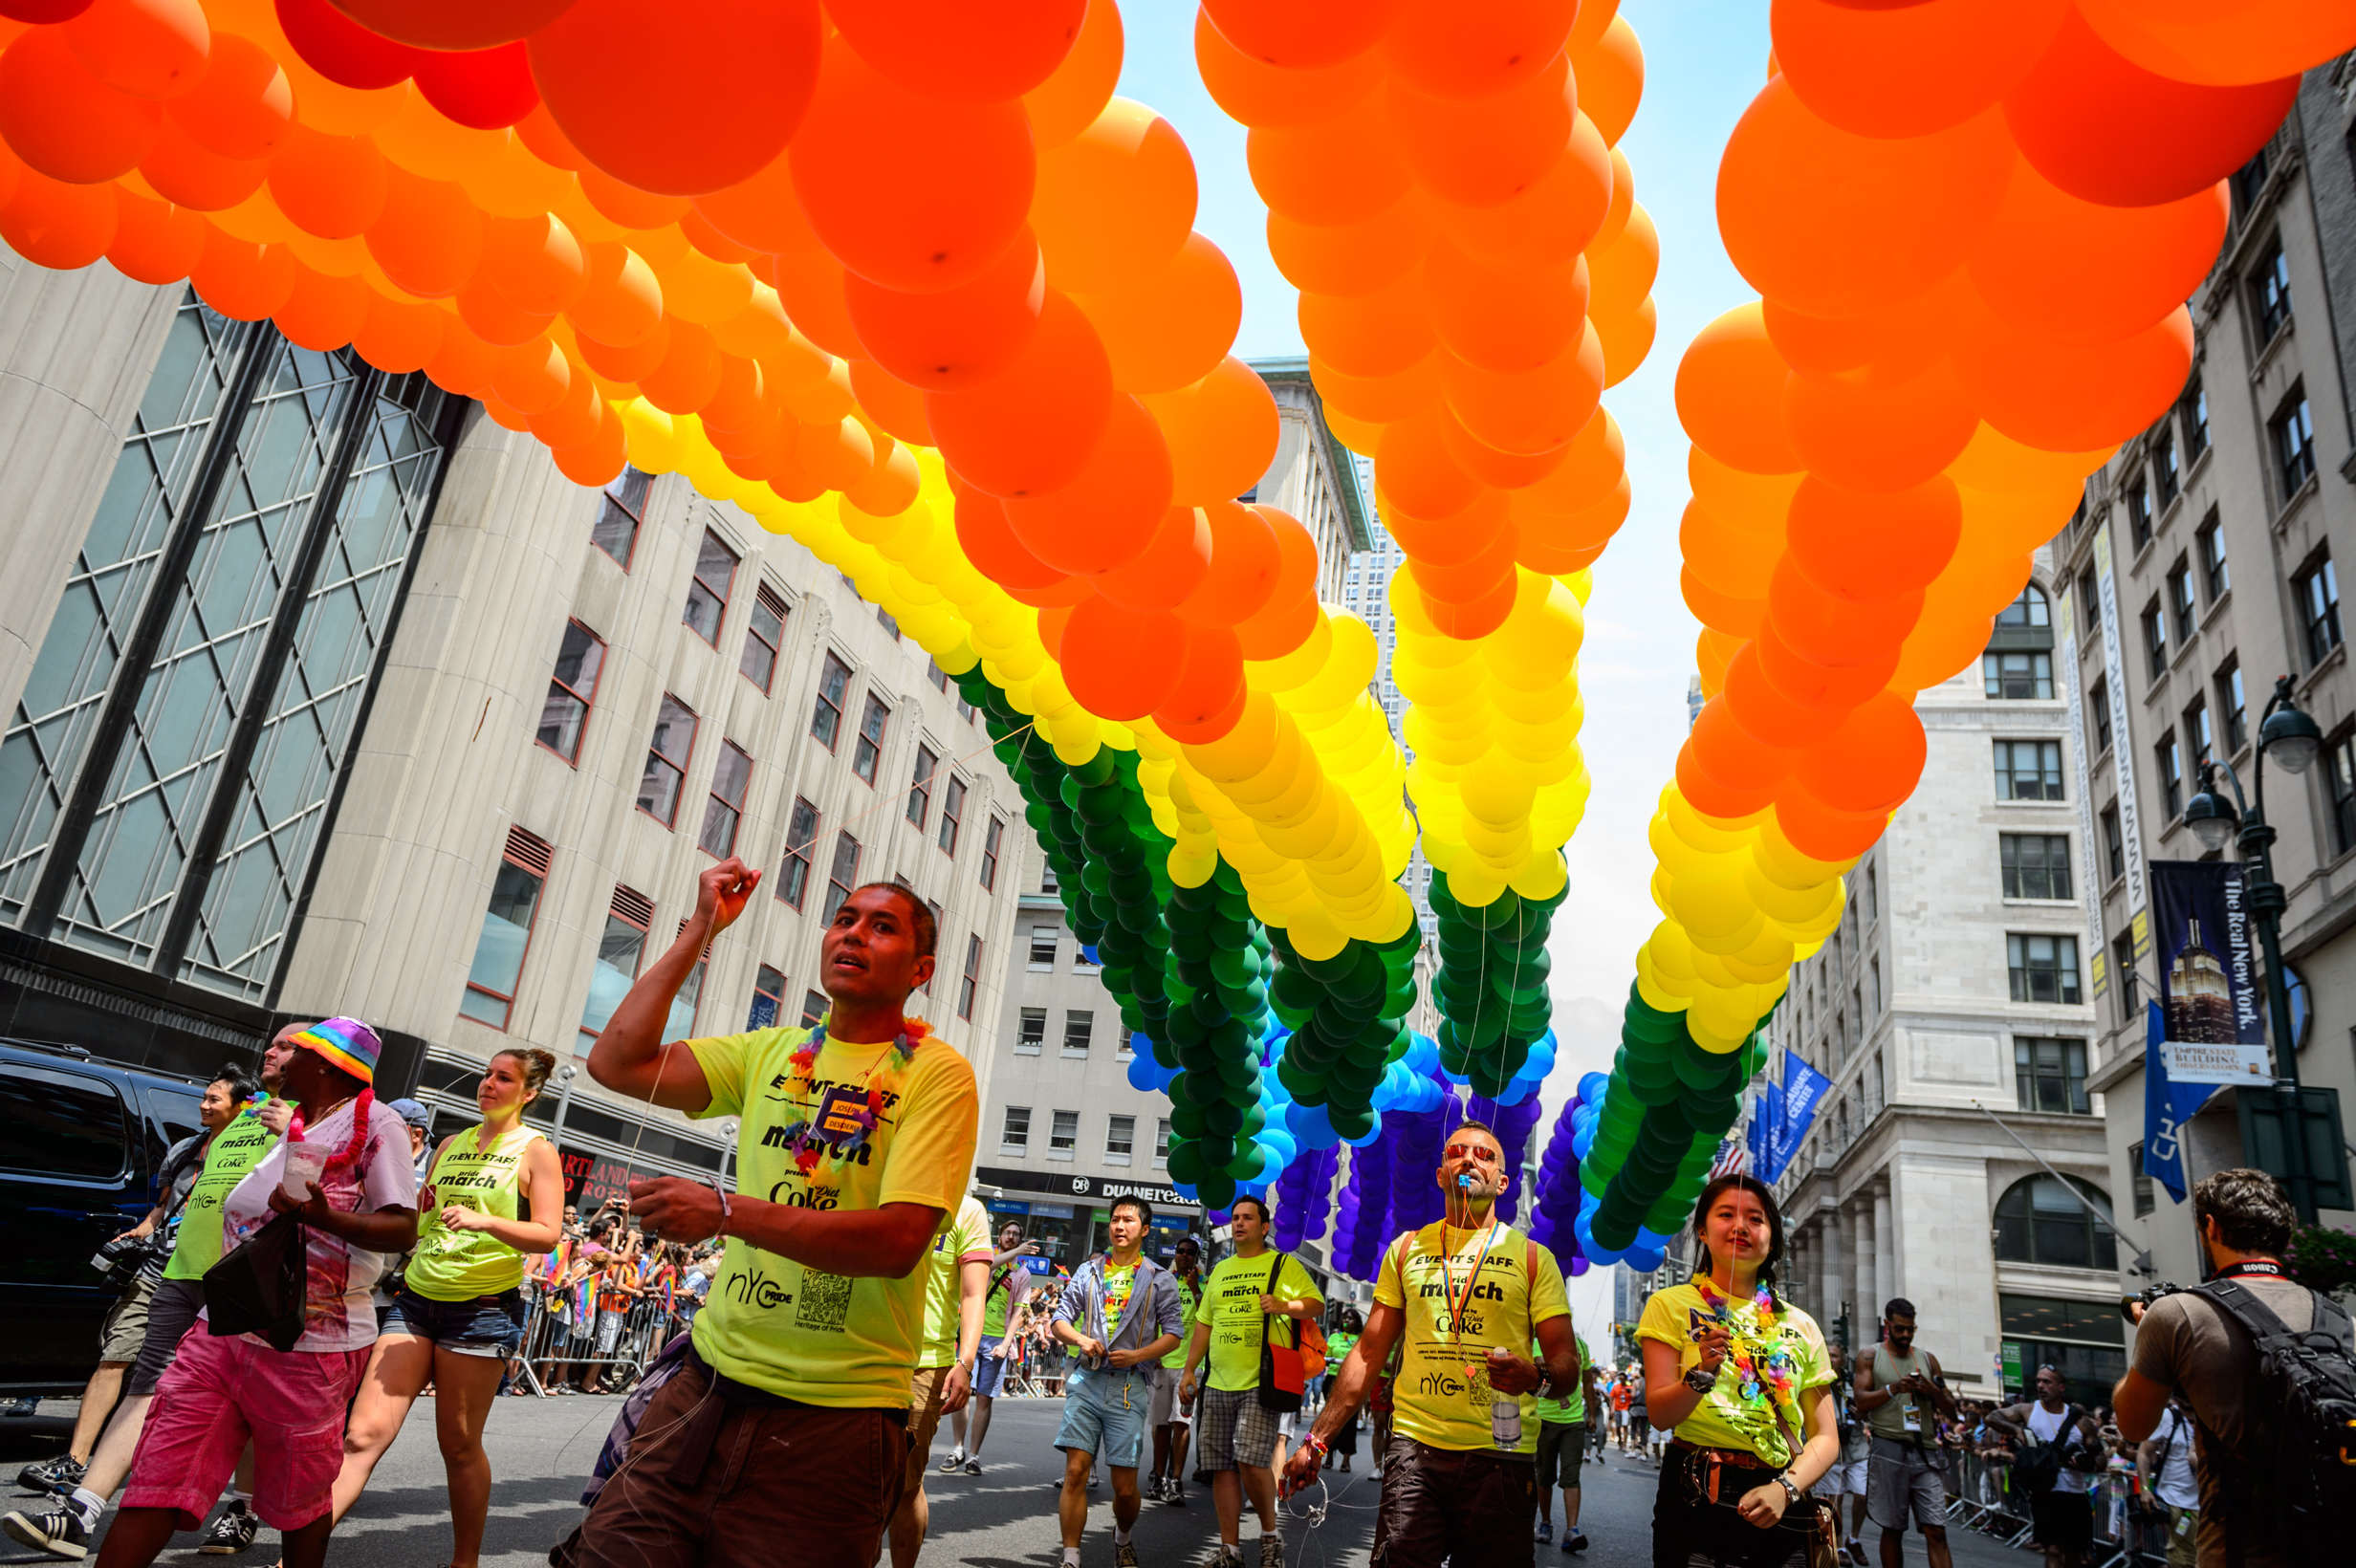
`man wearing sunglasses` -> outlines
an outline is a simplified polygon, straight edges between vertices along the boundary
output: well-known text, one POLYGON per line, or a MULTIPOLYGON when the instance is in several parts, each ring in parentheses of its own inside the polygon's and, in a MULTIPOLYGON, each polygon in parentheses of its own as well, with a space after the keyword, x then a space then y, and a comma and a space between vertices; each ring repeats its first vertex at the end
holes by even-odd
POLYGON ((1498 1138, 1482 1122, 1466 1122, 1447 1139, 1436 1179, 1448 1201, 1444 1219, 1396 1239, 1385 1251, 1364 1333, 1333 1378, 1326 1405, 1284 1470, 1287 1493, 1314 1481, 1332 1435, 1362 1403, 1395 1345, 1403 1352, 1394 1388, 1393 1443, 1384 1461, 1378 1534, 1387 1568, 1435 1568, 1445 1559, 1497 1568, 1531 1568, 1535 1558, 1537 1423, 1521 1420, 1520 1395, 1563 1398, 1580 1385, 1581 1368, 1560 1269, 1550 1252, 1494 1218, 1493 1206, 1511 1182, 1498 1138), (1536 1339, 1543 1363, 1522 1353, 1536 1339))
MULTIPOLYGON (((1183 1342, 1164 1359, 1157 1372, 1149 1417, 1153 1427, 1154 1463, 1146 1494, 1173 1506, 1184 1506, 1184 1492, 1181 1479, 1185 1472, 1190 1427, 1189 1414, 1176 1398, 1188 1352, 1183 1342)), ((1176 1243, 1171 1269, 1180 1296, 1184 1320, 1190 1326, 1203 1296, 1199 1243, 1189 1234, 1176 1243)))

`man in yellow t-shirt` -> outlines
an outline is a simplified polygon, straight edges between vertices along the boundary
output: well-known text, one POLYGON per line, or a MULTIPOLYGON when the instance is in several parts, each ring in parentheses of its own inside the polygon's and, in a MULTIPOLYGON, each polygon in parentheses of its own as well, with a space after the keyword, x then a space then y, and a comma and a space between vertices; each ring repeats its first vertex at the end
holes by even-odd
POLYGON ((1270 1211, 1262 1200, 1248 1196, 1235 1199, 1231 1214, 1234 1252, 1212 1271, 1197 1307, 1180 1385, 1181 1403, 1201 1405, 1195 1441, 1198 1467, 1212 1472, 1214 1506, 1221 1533, 1221 1549, 1212 1568, 1240 1565, 1240 1516, 1243 1497, 1248 1492, 1260 1523, 1260 1568, 1281 1568, 1274 1462, 1280 1417, 1257 1404, 1261 1345, 1298 1343, 1298 1326, 1278 1319, 1315 1319, 1324 1300, 1298 1259, 1267 1250, 1270 1211), (1197 1368, 1209 1358, 1208 1387, 1197 1384, 1197 1368))
POLYGON ((983 1301, 992 1262, 988 1213, 977 1198, 966 1196, 952 1221, 937 1232, 928 1263, 923 1362, 913 1374, 909 1452, 901 1503, 889 1529, 893 1568, 913 1568, 928 1528, 928 1502, 924 1486, 931 1441, 942 1414, 962 1409, 967 1404, 983 1325, 983 1301))
POLYGON ((935 923, 921 900, 896 883, 864 884, 844 898, 821 941, 819 979, 833 1005, 818 1030, 773 1029, 665 1045, 661 1034, 675 995, 713 938, 740 916, 761 875, 732 857, 702 873, 696 905, 673 946, 643 973, 594 1043, 589 1071, 606 1088, 697 1117, 742 1117, 735 1192, 671 1177, 632 1183, 632 1210, 648 1230, 673 1241, 724 1237, 724 1255, 684 1366, 644 1409, 626 1463, 606 1482, 578 1532, 556 1550, 557 1568, 640 1568, 648 1561, 770 1568, 872 1568, 905 1483, 912 1376, 921 1360, 929 1248, 970 1182, 979 1115, 975 1078, 966 1058, 905 1013, 907 996, 934 973, 935 923))
POLYGON ((1579 1387, 1581 1369, 1560 1270, 1550 1252, 1494 1217, 1494 1205, 1510 1182, 1501 1143, 1487 1125, 1468 1121, 1447 1138, 1436 1180, 1449 1198, 1446 1218, 1398 1238, 1385 1250, 1364 1332, 1332 1381, 1326 1405, 1286 1469, 1288 1492, 1315 1480, 1331 1436, 1363 1402, 1396 1344, 1402 1355, 1393 1389, 1393 1439, 1384 1466, 1378 1535, 1388 1568, 1436 1568, 1445 1558, 1490 1568, 1528 1568, 1534 1561, 1537 1431, 1522 1416, 1521 1396, 1564 1397, 1579 1387), (1544 1354, 1542 1363, 1522 1353, 1535 1340, 1544 1354))

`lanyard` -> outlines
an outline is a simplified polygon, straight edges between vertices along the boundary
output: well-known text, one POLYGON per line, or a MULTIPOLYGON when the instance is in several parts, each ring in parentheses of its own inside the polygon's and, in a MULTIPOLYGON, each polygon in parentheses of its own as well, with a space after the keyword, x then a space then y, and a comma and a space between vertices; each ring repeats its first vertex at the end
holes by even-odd
POLYGON ((2218 1270, 2212 1275, 2212 1279, 2226 1279, 2247 1276, 2279 1278, 2286 1276, 2286 1273, 2278 1261, 2253 1258, 2235 1263, 2218 1270))
POLYGON ((1499 1224, 1494 1220, 1483 1235, 1481 1251, 1467 1274, 1462 1294, 1458 1293, 1453 1268, 1453 1253, 1449 1242, 1449 1227, 1446 1219, 1441 1219, 1442 1246, 1439 1261, 1444 1278, 1444 1299, 1449 1307, 1451 1346, 1461 1355, 1461 1318, 1464 1307, 1468 1305, 1477 1285, 1479 1269, 1483 1266, 1495 1238, 1499 1224))

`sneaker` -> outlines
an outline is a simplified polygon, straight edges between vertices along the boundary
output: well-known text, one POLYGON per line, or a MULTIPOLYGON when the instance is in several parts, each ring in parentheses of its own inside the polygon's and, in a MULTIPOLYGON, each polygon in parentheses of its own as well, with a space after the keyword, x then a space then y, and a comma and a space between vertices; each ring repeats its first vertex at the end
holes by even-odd
POLYGON ((1868 1562, 1865 1549, 1861 1539, 1853 1536, 1846 1540, 1845 1549, 1852 1560, 1862 1568, 1868 1562))
POLYGON ((1535 1541, 1540 1544, 1551 1544, 1554 1538, 1553 1527, 1550 1519, 1540 1519, 1536 1526, 1535 1541))
POLYGON ((1263 1535, 1260 1540, 1259 1568, 1283 1568, 1283 1556, 1280 1538, 1274 1535, 1263 1535))
POLYGON ((1243 1568, 1243 1559, 1238 1548, 1222 1543, 1211 1568, 1243 1568))
POLYGON ((1179 1507, 1186 1507, 1186 1495, 1183 1484, 1173 1477, 1168 1483, 1164 1500, 1172 1506, 1179 1507))
POLYGON ((72 1492, 84 1479, 86 1467, 67 1454, 61 1454, 48 1461, 25 1467, 17 1475, 16 1482, 20 1488, 37 1494, 54 1492, 61 1496, 72 1492))
POLYGON ((39 1398, 24 1398, 11 1401, 0 1414, 10 1418, 29 1418, 35 1414, 39 1402, 39 1398))
POLYGON ((252 1546, 258 1528, 258 1518, 245 1503, 234 1503, 218 1516, 197 1549, 204 1555, 237 1555, 252 1546))
POLYGON ((1100 1473, 1092 1468, 1088 1481, 1088 1490, 1092 1492, 1097 1491, 1101 1485, 1100 1473))
POLYGON ((962 1449, 954 1449, 951 1453, 938 1468, 941 1473, 953 1473, 961 1470, 965 1463, 965 1456, 962 1449))
POLYGON ((70 1509, 59 1509, 32 1515, 12 1511, 0 1520, 0 1529, 15 1541, 62 1559, 78 1560, 87 1556, 89 1532, 77 1514, 70 1509))
POLYGON ((1116 1568, 1139 1568, 1139 1559, 1132 1543, 1121 1543, 1116 1545, 1115 1561, 1116 1568))
POLYGON ((1560 1544, 1560 1550, 1565 1553, 1584 1552, 1588 1546, 1588 1540, 1580 1530, 1574 1527, 1565 1535, 1560 1544))
POLYGON ((982 1473, 982 1467, 977 1457, 967 1459, 963 1467, 965 1474, 973 1475, 978 1475, 982 1473))

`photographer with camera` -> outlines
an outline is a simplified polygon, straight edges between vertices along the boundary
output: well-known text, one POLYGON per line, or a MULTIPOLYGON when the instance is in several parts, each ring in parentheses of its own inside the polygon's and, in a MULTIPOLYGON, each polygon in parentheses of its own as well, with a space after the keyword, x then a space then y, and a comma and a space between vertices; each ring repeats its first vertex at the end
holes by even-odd
POLYGON ((2011 1471, 2016 1494, 2029 1498, 2034 1541, 2043 1552, 2048 1568, 2072 1568, 2083 1561, 2092 1543, 2091 1490, 2105 1463, 2099 1425, 2086 1409, 2066 1400, 2066 1379, 2051 1364, 2039 1367, 2034 1378, 2038 1399, 2002 1408, 1989 1416, 1989 1426, 2017 1439, 2018 1450, 2011 1471))
POLYGON ((2196 1185, 2192 1198, 2209 1281, 2150 1302, 2141 1321, 2129 1369, 2113 1393, 2122 1436, 2137 1443, 2159 1430, 2170 1394, 2181 1396, 2198 1434, 2194 1457, 2199 1485, 2197 1560, 2204 1568, 2261 1568, 2344 1559, 2356 1493, 2356 1343, 2348 1314, 2328 1296, 2287 1278, 2280 1258, 2292 1236, 2296 1214, 2277 1180, 2260 1170, 2238 1168, 2215 1172, 2196 1185))

